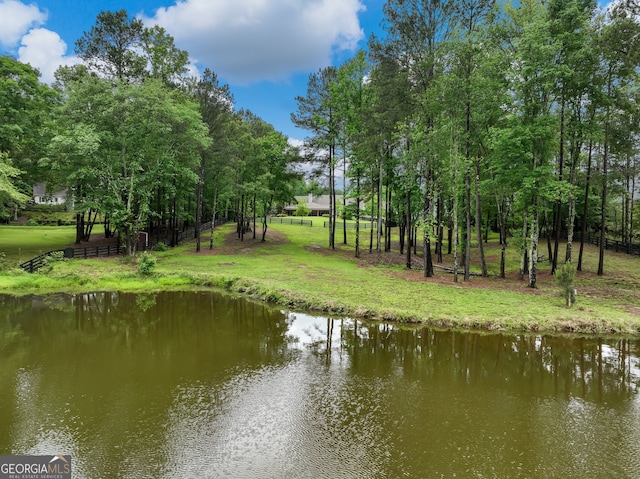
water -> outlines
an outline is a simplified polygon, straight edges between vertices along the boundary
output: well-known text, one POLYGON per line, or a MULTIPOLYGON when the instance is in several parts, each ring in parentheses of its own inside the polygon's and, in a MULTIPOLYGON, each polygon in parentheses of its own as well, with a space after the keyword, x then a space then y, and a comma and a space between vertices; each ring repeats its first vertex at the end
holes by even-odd
POLYGON ((639 342, 635 340, 462 333, 412 328, 290 313, 212 293, 183 292, 135 295, 119 293, 15 298, 0 296, 0 454, 72 454, 75 478, 521 478, 639 478, 640 470, 639 342))

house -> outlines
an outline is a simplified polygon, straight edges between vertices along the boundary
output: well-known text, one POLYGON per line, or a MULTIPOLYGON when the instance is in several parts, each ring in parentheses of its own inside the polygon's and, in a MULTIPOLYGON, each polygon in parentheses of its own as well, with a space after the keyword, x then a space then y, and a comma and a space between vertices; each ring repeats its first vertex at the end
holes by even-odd
MULTIPOLYGON (((309 216, 321 216, 324 214, 329 215, 330 211, 330 195, 314 195, 310 194, 306 196, 294 196, 296 202, 285 206, 284 209, 289 216, 294 215, 299 203, 304 202, 310 211, 309 216)), ((342 204, 343 199, 342 195, 336 195, 336 201, 338 205, 342 204)), ((355 204, 355 199, 347 198, 347 204, 350 205, 355 204)), ((361 209, 363 208, 363 204, 361 204, 361 209)))
POLYGON ((33 187, 33 200, 35 204, 42 205, 63 205, 67 203, 68 194, 67 190, 61 190, 53 192, 48 192, 44 183, 36 183, 33 187))

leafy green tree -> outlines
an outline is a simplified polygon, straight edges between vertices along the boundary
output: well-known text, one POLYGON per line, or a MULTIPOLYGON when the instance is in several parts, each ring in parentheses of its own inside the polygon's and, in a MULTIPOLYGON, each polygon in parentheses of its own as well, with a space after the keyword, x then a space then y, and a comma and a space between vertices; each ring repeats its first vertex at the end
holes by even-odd
MULTIPOLYGON (((366 167, 366 150, 363 137, 364 123, 368 109, 371 105, 369 92, 366 83, 371 67, 367 59, 365 52, 361 50, 351 59, 339 67, 337 74, 337 81, 333 84, 331 93, 337 108, 336 113, 340 119, 339 142, 342 146, 345 167, 344 178, 349 177, 352 181, 350 196, 356 201, 355 214, 356 219, 355 232, 355 256, 359 258, 360 250, 360 211, 359 206, 363 195, 361 186, 366 167)), ((346 215, 342 215, 343 219, 343 241, 346 245, 347 240, 346 215)), ((346 212, 347 191, 344 190, 342 210, 346 212)))
POLYGON ((4 54, 0 59, 0 153, 5 153, 11 160, 13 165, 24 173, 13 177, 14 186, 23 193, 30 193, 32 185, 40 181, 49 183, 54 180, 46 169, 40 168, 40 162, 46 155, 46 146, 51 136, 52 122, 52 112, 59 100, 57 93, 49 87, 39 82, 39 71, 4 54))
MULTIPOLYGON (((198 103, 201 116, 203 121, 208 127, 208 134, 212 141, 210 146, 202 152, 198 174, 199 178, 196 195, 196 213, 195 218, 196 228, 196 251, 200 251, 201 243, 201 236, 200 227, 206 203, 211 205, 212 230, 212 239, 216 216, 216 208, 218 196, 224 189, 224 180, 226 171, 223 164, 226 139, 226 124, 231 120, 233 105, 233 98, 227 85, 220 85, 217 76, 213 71, 206 69, 201 78, 192 78, 186 82, 186 89, 190 96, 198 103), (206 185, 210 186, 209 201, 206 200, 206 185)), ((209 246, 213 248, 213 240, 209 246)))
POLYGON ((600 224, 600 247, 598 268, 597 275, 604 275, 604 252, 607 223, 607 207, 609 184, 609 172, 611 157, 618 153, 614 139, 613 126, 619 116, 625 116, 629 113, 628 87, 638 80, 638 66, 640 62, 640 24, 637 19, 632 13, 632 6, 627 2, 620 2, 611 7, 607 20, 599 27, 597 40, 601 80, 603 86, 601 99, 602 131, 602 174, 600 224))
POLYGON ((122 9, 115 12, 102 11, 98 14, 95 25, 78 40, 75 45, 75 52, 85 63, 91 72, 97 73, 107 78, 123 81, 129 81, 143 77, 147 64, 147 60, 140 50, 142 46, 142 37, 144 30, 144 26, 141 20, 130 18, 126 10, 122 9))
POLYGON ((158 80, 148 80, 139 85, 119 82, 111 83, 89 75, 81 81, 70 83, 65 91, 67 99, 61 111, 61 132, 53 141, 52 150, 68 173, 70 185, 93 185, 85 193, 83 200, 108 215, 124 242, 128 253, 133 254, 138 233, 146 224, 152 212, 152 198, 157 188, 164 185, 168 189, 183 182, 195 186, 197 179, 195 172, 202 150, 210 145, 206 126, 202 123, 197 105, 180 92, 169 89, 158 80))
POLYGON ((305 139, 305 148, 308 153, 308 160, 320 163, 326 169, 328 176, 330 203, 329 228, 329 247, 333 249, 335 245, 335 228, 336 216, 335 193, 336 146, 338 127, 338 118, 335 111, 336 107, 331 97, 331 85, 337 81, 337 69, 333 67, 327 67, 309 76, 307 87, 307 93, 305 97, 300 96, 296 97, 297 107, 296 112, 291 114, 291 119, 295 125, 310 132, 310 136, 305 139))
MULTIPOLYGON (((175 85, 183 83, 183 77, 188 71, 189 58, 187 52, 176 47, 174 40, 162 27, 156 25, 150 28, 145 28, 140 35, 140 42, 143 54, 146 58, 148 74, 152 77, 160 80, 167 85, 175 85)), ((203 76, 207 77, 207 70, 203 76)))
POLYGON ((16 187, 14 183, 15 179, 21 174, 21 171, 11 165, 6 153, 0 152, 0 219, 5 220, 9 219, 11 213, 11 209, 15 209, 28 201, 29 197, 21 193, 16 187))
POLYGON ((509 78, 514 97, 511 107, 513 114, 508 128, 512 131, 511 137, 521 146, 521 157, 526 169, 520 190, 523 197, 523 205, 527 205, 529 209, 523 214, 528 220, 528 229, 530 233, 528 257, 529 263, 529 287, 535 288, 537 280, 538 254, 538 244, 540 233, 540 219, 544 212, 545 201, 554 190, 551 161, 555 146, 554 142, 556 127, 555 119, 552 113, 553 101, 553 91, 557 72, 554 67, 554 59, 557 54, 557 46, 552 40, 549 30, 548 13, 543 2, 536 0, 523 0, 517 7, 506 5, 507 20, 506 29, 510 40, 511 50, 509 78))
MULTIPOLYGON (((434 125, 434 118, 438 107, 430 93, 437 75, 441 73, 438 56, 439 45, 449 37, 454 22, 455 2, 447 0, 430 1, 424 0, 390 0, 384 7, 385 19, 388 35, 384 42, 376 47, 376 51, 382 51, 387 58, 392 59, 389 65, 396 64, 402 69, 410 86, 409 91, 411 95, 407 117, 415 111, 414 124, 425 131, 417 136, 424 144, 410 146, 410 151, 419 151, 422 158, 418 169, 421 179, 422 191, 423 255, 425 277, 433 275, 430 229, 434 199, 437 195, 436 190, 435 172, 438 167, 435 154, 429 141, 434 125)), ((411 209, 410 193, 407 189, 407 210, 411 209)), ((410 265, 410 251, 407 251, 407 266, 410 265)), ((410 219, 411 213, 407 211, 407 218, 410 219)))

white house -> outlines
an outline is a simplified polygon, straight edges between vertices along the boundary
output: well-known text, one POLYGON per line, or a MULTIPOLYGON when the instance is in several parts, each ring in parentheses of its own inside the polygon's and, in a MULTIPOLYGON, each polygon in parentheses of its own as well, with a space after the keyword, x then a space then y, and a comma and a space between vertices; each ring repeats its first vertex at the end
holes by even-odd
POLYGON ((67 190, 61 190, 53 192, 48 192, 44 183, 36 183, 33 187, 33 200, 35 204, 52 205, 62 205, 67 203, 68 194, 67 190))

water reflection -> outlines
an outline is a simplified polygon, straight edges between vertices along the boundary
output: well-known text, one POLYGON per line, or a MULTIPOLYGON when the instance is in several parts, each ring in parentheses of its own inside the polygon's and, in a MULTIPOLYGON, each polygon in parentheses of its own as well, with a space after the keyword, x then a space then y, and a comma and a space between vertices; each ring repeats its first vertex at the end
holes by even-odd
POLYGON ((0 297, 0 454, 62 453, 74 456, 75 477, 162 478, 205 477, 437 477, 638 477, 640 473, 640 407, 637 397, 640 375, 637 340, 463 333, 318 317, 282 311, 216 294, 183 292, 138 295, 111 293, 20 298, 0 297))

